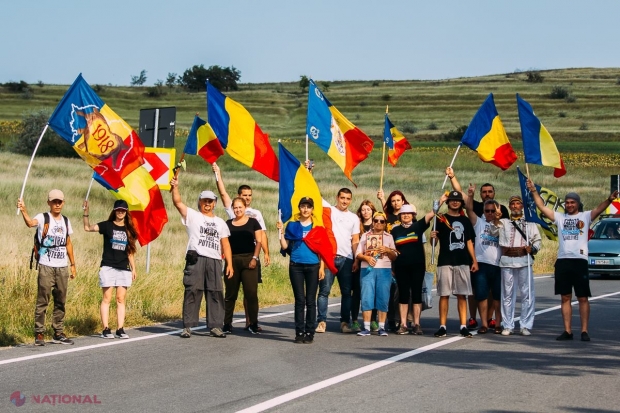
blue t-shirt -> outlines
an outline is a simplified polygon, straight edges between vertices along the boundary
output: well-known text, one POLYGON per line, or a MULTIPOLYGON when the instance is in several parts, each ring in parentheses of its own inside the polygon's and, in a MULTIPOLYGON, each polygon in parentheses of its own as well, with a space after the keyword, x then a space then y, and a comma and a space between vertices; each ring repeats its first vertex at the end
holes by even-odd
MULTIPOLYGON (((303 264, 318 264, 320 261, 318 255, 311 251, 308 247, 305 242, 301 241, 290 241, 291 245, 291 251, 290 255, 293 262, 303 264)), ((303 234, 304 238, 312 228, 312 224, 306 226, 302 226, 303 234)))

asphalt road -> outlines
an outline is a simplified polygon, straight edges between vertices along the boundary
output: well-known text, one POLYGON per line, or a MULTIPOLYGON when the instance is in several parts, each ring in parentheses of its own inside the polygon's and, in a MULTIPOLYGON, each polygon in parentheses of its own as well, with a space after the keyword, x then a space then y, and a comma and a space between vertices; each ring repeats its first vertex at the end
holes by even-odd
MULTIPOLYGON (((457 335, 456 300, 451 299, 447 338, 436 339, 432 334, 438 328, 437 307, 423 312, 422 326, 426 334, 421 336, 360 337, 338 333, 339 299, 332 299, 327 334, 317 334, 313 345, 293 344, 293 317, 291 305, 261 310, 262 335, 254 336, 239 328, 225 339, 211 338, 203 328, 196 330, 190 339, 179 339, 180 322, 129 330, 130 340, 106 340, 95 337, 78 337, 74 346, 48 344, 44 348, 28 345, 0 350, 0 412, 87 411, 153 412, 262 411, 429 411, 488 412, 529 411, 610 412, 620 410, 620 346, 619 342, 620 308, 620 280, 592 278, 590 343, 581 342, 576 334, 573 342, 559 342, 554 339, 563 331, 558 297, 553 295, 553 278, 540 277, 535 281, 537 315, 531 337, 516 335, 507 337, 491 334, 465 339, 457 335)), ((574 306, 573 329, 579 334, 578 308, 574 306)))

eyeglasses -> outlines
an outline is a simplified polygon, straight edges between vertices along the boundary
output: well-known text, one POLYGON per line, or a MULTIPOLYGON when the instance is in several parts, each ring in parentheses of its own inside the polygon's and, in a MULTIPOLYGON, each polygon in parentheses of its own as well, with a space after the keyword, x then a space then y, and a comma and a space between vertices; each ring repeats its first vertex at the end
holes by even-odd
POLYGON ((386 222, 387 221, 383 220, 374 219, 373 222, 376 223, 380 223, 382 224, 386 222))
POLYGON ((496 210, 484 210, 485 213, 492 213, 496 212, 496 210))

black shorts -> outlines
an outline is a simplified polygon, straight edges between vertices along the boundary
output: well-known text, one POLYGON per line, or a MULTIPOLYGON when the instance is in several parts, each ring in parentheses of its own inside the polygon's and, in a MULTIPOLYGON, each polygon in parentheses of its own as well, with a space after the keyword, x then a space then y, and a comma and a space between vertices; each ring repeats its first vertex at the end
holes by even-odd
POLYGON ((410 266, 395 266, 394 269, 396 279, 398 287, 398 300, 399 304, 408 304, 410 297, 413 304, 422 304, 422 288, 425 272, 425 267, 424 263, 421 263, 410 266))
POLYGON ((591 297, 591 293, 589 285, 589 278, 588 261, 584 259, 557 259, 555 263, 555 295, 571 295, 574 287, 575 297, 591 297))

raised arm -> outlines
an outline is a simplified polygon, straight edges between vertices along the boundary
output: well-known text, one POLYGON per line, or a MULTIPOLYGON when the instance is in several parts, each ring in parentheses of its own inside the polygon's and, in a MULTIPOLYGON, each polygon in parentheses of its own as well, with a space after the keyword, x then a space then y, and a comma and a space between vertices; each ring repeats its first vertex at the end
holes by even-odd
POLYGON ((455 175, 453 168, 449 167, 446 167, 445 173, 448 177, 452 186, 453 189, 457 191, 462 192, 462 188, 455 175))
POLYGON ((550 208, 544 205, 544 202, 538 193, 536 189, 535 185, 530 178, 527 178, 526 185, 527 188, 530 192, 537 207, 546 217, 552 221, 555 221, 555 216, 554 211, 550 208))
POLYGON ((218 165, 214 162, 212 165, 212 169, 216 176, 217 189, 220 195, 224 208, 230 208, 232 204, 232 201, 229 195, 226 191, 221 174, 221 171, 218 165))
POLYGON ((30 218, 27 212, 25 204, 21 198, 17 200, 17 208, 21 211, 25 224, 30 228, 34 227, 38 225, 38 221, 30 218))
POLYGON ((618 198, 619 193, 617 189, 616 191, 612 192, 608 198, 599 204, 596 208, 591 211, 591 221, 593 221, 603 212, 608 208, 613 201, 614 200, 618 198))
POLYGON ((380 202, 381 203, 382 211, 385 212, 386 202, 384 194, 384 192, 381 188, 377 193, 377 198, 380 202))
POLYGON ((173 205, 174 205, 181 215, 184 220, 187 215, 187 207, 182 201, 180 193, 178 189, 178 178, 173 178, 170 183, 171 187, 171 192, 173 205))
POLYGON ((89 204, 87 200, 84 200, 83 207, 83 220, 84 230, 87 232, 99 232, 99 228, 97 224, 91 225, 90 226, 89 219, 89 204))
POLYGON ((469 218, 471 223, 475 226, 478 218, 474 211, 473 206, 473 199, 475 191, 475 185, 470 184, 466 196, 464 193, 464 204, 467 215, 469 218))

